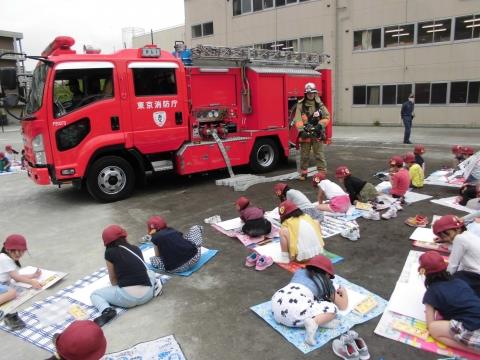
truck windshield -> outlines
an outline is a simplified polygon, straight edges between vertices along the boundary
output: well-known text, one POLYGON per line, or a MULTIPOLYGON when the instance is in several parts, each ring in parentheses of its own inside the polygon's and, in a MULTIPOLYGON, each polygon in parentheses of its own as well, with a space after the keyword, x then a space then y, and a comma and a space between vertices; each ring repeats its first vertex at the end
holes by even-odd
POLYGON ((33 73, 32 80, 31 89, 27 98, 27 104, 26 108, 27 114, 31 114, 37 111, 41 107, 43 98, 44 88, 46 78, 48 71, 48 65, 40 62, 36 67, 33 73))

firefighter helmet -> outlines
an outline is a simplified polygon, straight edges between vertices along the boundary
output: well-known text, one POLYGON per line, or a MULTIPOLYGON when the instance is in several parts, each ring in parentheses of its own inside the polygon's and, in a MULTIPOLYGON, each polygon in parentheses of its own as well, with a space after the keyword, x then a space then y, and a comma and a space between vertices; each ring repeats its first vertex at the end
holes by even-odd
POLYGON ((315 84, 311 82, 305 84, 305 91, 304 91, 306 94, 311 93, 318 93, 317 89, 315 84))

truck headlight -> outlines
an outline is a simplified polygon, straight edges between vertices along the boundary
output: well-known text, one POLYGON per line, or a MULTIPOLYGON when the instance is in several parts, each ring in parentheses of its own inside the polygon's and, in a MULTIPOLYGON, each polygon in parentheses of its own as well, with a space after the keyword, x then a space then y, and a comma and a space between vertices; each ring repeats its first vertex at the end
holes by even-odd
POLYGON ((38 165, 45 165, 46 163, 46 159, 45 152, 43 151, 37 151, 39 152, 35 152, 35 163, 38 165))
POLYGON ((44 151, 44 148, 43 135, 39 134, 33 138, 32 143, 33 151, 35 152, 40 151, 44 151))

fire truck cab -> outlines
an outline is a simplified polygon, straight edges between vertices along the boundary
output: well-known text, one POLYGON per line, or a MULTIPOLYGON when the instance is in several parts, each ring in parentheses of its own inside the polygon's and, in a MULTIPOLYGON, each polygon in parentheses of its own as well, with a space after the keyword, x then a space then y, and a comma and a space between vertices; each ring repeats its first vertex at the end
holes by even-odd
MULTIPOLYGON (((267 55, 249 53, 254 49, 240 49, 225 55, 225 48, 201 47, 192 50, 194 61, 193 66, 185 66, 181 59, 154 46, 137 49, 125 49, 112 54, 99 54, 97 50, 78 55, 72 48, 74 40, 68 37, 57 37, 42 54, 44 60, 39 62, 33 74, 32 85, 27 101, 26 116, 22 121, 25 155, 28 162, 28 174, 35 183, 42 185, 72 183, 85 186, 95 199, 106 202, 119 200, 130 196, 136 183, 143 182, 149 172, 172 170, 183 175, 240 165, 249 164, 254 171, 263 172, 273 169, 282 158, 286 158, 297 134, 289 128, 289 111, 303 95, 304 83, 314 81, 327 108, 332 111, 330 70, 313 70, 319 58, 255 62, 253 58, 267 55)), ((331 137, 331 124, 327 130, 327 138, 331 137)))

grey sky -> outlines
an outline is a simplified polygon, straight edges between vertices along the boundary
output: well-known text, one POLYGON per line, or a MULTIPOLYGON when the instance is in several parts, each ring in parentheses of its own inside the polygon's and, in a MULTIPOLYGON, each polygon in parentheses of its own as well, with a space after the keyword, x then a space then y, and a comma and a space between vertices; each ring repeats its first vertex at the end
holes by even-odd
MULTIPOLYGON (((64 35, 73 37, 76 42, 74 47, 78 52, 82 52, 84 43, 102 49, 102 53, 109 53, 122 47, 122 28, 129 27, 135 27, 144 28, 146 32, 169 27, 184 23, 184 0, 137 0, 130 2, 107 0, 85 0, 81 1, 63 0, 50 0, 46 1, 30 0, 0 0, 0 30, 19 32, 23 33, 22 45, 24 52, 30 55, 39 55, 43 50, 56 36, 64 35)), ((27 68, 32 69, 35 64, 29 61, 27 68)))

